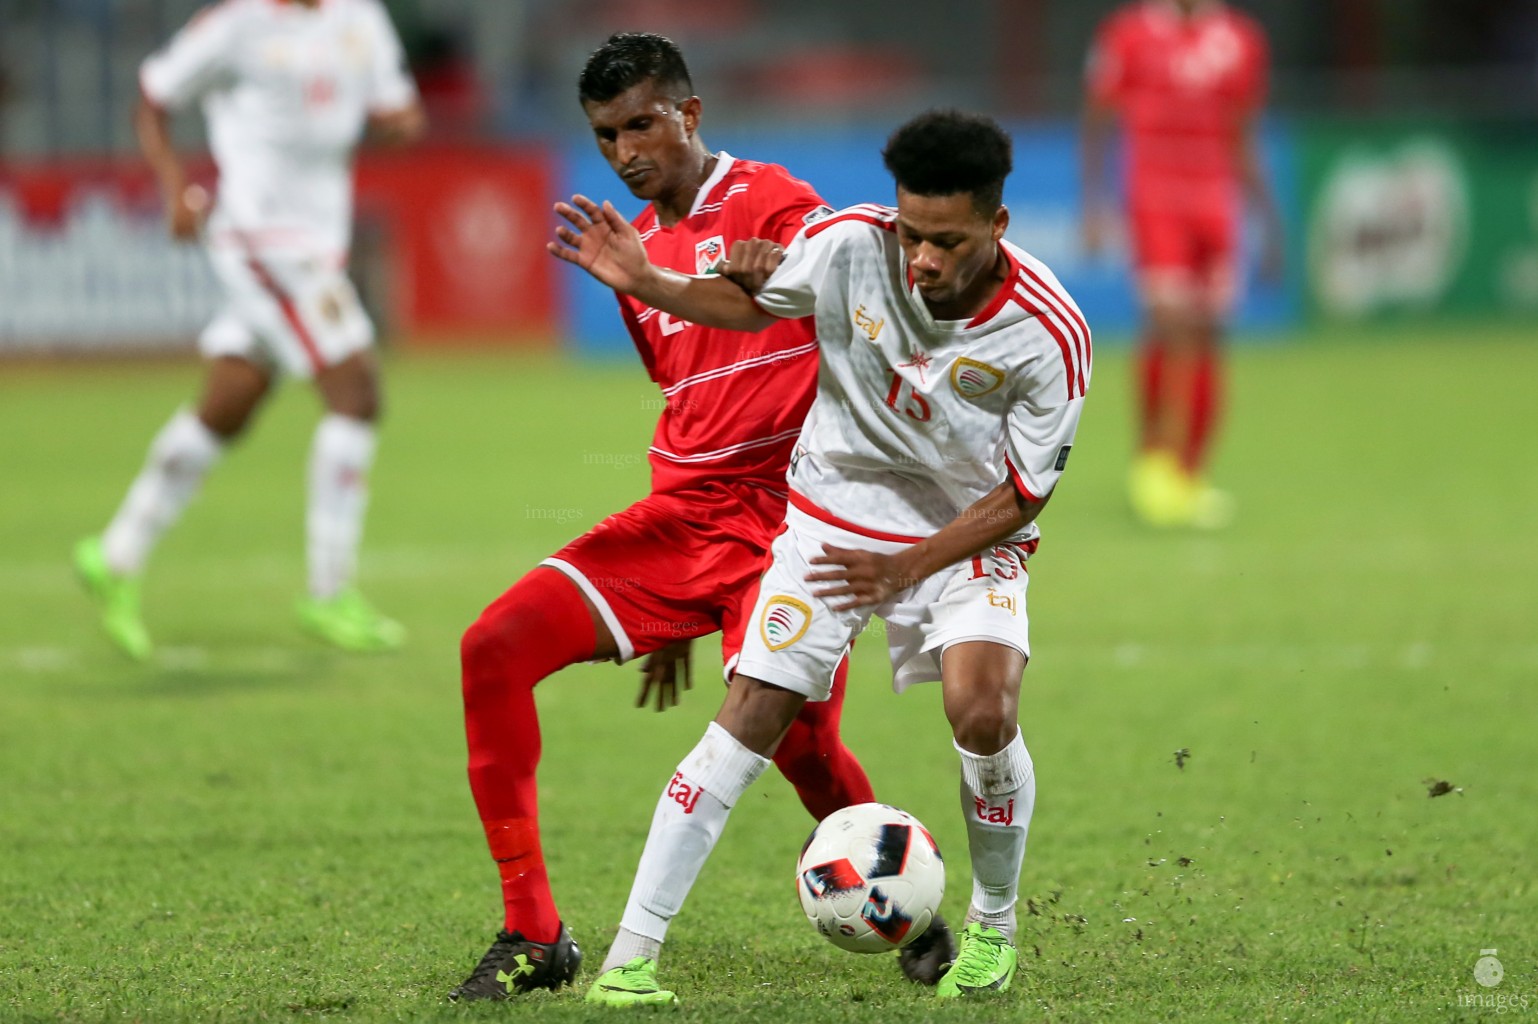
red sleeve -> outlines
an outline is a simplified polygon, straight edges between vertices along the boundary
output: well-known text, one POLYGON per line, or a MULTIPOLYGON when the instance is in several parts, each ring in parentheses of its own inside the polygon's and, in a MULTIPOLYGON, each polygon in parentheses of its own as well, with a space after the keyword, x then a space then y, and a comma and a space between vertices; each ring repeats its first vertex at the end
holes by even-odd
POLYGON ((1109 107, 1120 107, 1128 88, 1129 64, 1127 19, 1121 15, 1114 15, 1101 23, 1092 42, 1086 67, 1086 88, 1089 99, 1094 103, 1109 107))
POLYGON ((767 165, 754 183, 754 237, 771 239, 787 247, 799 231, 818 217, 819 211, 826 213, 832 212, 809 183, 794 177, 777 165, 767 165))

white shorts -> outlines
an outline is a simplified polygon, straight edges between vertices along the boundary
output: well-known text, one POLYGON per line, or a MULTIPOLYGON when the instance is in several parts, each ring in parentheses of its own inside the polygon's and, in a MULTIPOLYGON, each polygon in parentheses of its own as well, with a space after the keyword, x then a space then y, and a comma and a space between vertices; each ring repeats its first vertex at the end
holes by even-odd
POLYGON ((1029 657, 1026 552, 1021 545, 1008 541, 977 557, 944 569, 879 606, 836 612, 831 606, 848 598, 820 599, 812 593, 832 584, 804 582, 806 574, 824 567, 811 566, 810 559, 822 555, 822 544, 892 554, 908 545, 877 540, 817 520, 792 506, 787 509, 786 529, 772 542, 772 561, 762 578, 757 604, 748 620, 735 672, 799 693, 814 701, 826 700, 831 690, 833 672, 855 638, 876 615, 885 622, 895 692, 916 683, 940 680, 940 658, 945 648, 957 642, 981 640, 1012 647, 1029 657))
POLYGON ((250 251, 236 245, 209 245, 210 261, 226 292, 226 304, 200 335, 199 348, 204 357, 238 356, 296 377, 307 378, 373 344, 374 329, 352 284, 340 267, 314 257, 250 251))

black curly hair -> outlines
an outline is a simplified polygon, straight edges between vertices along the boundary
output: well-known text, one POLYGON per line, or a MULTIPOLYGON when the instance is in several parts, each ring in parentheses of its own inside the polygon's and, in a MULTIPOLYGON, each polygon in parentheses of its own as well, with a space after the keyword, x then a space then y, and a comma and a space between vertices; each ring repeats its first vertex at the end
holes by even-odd
POLYGON ((968 192, 978 213, 991 217, 1002 202, 1004 181, 1012 169, 1012 144, 1009 135, 991 118, 952 109, 938 109, 918 115, 892 133, 882 154, 885 165, 901 189, 921 196, 943 196, 968 192))
POLYGON ((579 97, 582 103, 604 103, 645 81, 651 80, 676 103, 681 103, 695 93, 681 50, 671 39, 654 33, 624 33, 615 33, 590 55, 579 77, 579 97))

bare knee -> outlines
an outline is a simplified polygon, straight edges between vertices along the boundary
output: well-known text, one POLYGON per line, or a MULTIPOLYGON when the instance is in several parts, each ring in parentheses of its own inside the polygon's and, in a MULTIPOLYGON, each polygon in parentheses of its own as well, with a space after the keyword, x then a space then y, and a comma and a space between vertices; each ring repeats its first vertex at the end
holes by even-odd
POLYGON ((331 413, 371 423, 378 421, 382 411, 382 399, 376 362, 371 351, 363 351, 324 369, 316 377, 316 386, 327 409, 331 413))
POLYGON ((1002 699, 989 700, 976 697, 950 717, 955 741, 964 749, 972 753, 985 755, 995 753, 1007 746, 1014 738, 1018 729, 1017 715, 1013 702, 1002 699))
POLYGON ((477 690, 496 678, 487 671, 492 670, 505 658, 508 649, 505 631, 503 627, 504 615, 494 615, 489 608, 463 633, 460 648, 464 697, 468 705, 477 690))
POLYGON ((226 442, 236 439, 248 426, 271 386, 271 377, 265 370, 250 361, 231 356, 217 358, 211 363, 196 414, 204 426, 226 442))

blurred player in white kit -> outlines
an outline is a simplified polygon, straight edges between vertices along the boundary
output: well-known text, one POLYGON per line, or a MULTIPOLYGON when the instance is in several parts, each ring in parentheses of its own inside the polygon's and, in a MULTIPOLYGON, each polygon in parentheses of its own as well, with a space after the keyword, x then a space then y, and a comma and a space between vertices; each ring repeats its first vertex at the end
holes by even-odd
POLYGON ((364 135, 390 144, 415 141, 427 127, 422 104, 405 66, 403 48, 379 0, 225 0, 204 9, 139 69, 142 98, 134 116, 137 138, 162 190, 170 233, 179 240, 202 238, 225 291, 226 303, 199 338, 208 369, 198 407, 179 409, 153 440, 144 466, 104 533, 83 539, 74 552, 76 571, 102 610, 103 627, 120 650, 141 661, 153 650, 139 610, 139 576, 156 541, 179 517, 227 446, 242 432, 279 374, 312 380, 326 409, 315 432, 308 465, 307 525, 308 593, 298 604, 299 621, 311 634, 346 650, 388 650, 404 642, 404 629, 367 603, 352 584, 367 498, 366 479, 374 457, 380 388, 372 325, 345 271, 352 222, 352 153, 364 135), (200 102, 219 179, 216 201, 189 179, 169 137, 171 114, 200 102))

